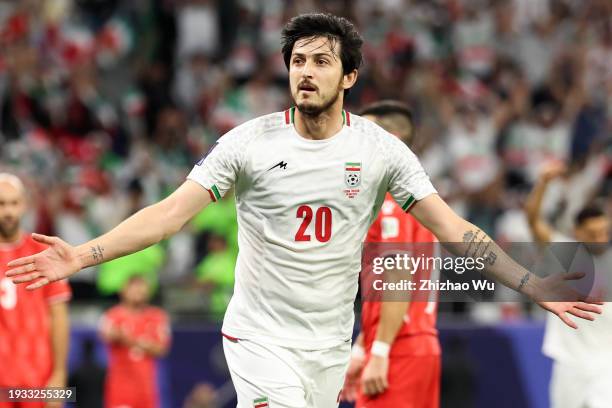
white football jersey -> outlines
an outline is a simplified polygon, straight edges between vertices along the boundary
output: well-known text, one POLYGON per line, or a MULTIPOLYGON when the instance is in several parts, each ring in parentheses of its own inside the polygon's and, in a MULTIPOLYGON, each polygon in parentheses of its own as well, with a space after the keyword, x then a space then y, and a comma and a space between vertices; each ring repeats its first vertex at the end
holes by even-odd
POLYGON ((323 140, 311 140, 300 137, 293 125, 294 108, 263 116, 240 125, 222 137, 206 156, 195 165, 188 178, 202 185, 216 202, 234 185, 237 205, 239 253, 236 266, 234 293, 225 316, 222 331, 229 336, 266 342, 288 347, 314 350, 331 347, 350 340, 353 328, 353 304, 358 287, 362 243, 388 190, 406 212, 416 201, 436 192, 417 159, 404 143, 372 122, 343 111, 344 127, 333 137, 323 140))

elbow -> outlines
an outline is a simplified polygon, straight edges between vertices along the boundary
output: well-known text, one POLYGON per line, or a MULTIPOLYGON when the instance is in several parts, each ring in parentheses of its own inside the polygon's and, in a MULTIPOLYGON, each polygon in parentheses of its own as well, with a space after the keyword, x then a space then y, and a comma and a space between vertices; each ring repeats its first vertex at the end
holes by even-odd
POLYGON ((182 229, 186 222, 181 216, 179 208, 175 200, 171 200, 170 202, 166 203, 161 209, 161 214, 162 222, 160 223, 162 228, 160 241, 167 239, 179 232, 182 229))

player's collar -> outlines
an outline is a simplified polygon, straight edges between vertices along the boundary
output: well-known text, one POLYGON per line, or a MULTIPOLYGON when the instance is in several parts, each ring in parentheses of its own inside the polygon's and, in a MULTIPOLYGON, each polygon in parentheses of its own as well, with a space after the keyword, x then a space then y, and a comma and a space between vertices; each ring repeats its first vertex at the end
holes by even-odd
MULTIPOLYGON (((294 124, 295 115, 295 111, 296 107, 292 105, 292 107, 286 110, 285 110, 284 114, 285 118, 285 123, 286 125, 290 125, 294 124)), ((343 125, 350 126, 351 122, 350 114, 347 110, 342 110, 343 124, 343 125)))

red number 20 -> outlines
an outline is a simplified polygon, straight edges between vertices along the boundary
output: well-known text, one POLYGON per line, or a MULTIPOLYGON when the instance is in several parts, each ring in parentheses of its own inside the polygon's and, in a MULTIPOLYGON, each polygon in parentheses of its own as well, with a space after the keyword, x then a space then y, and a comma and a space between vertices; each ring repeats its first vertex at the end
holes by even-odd
MULTIPOLYGON (((330 207, 321 207, 317 209, 315 217, 315 237, 320 242, 326 242, 331 238, 332 228, 332 213, 330 207)), ((297 209, 296 218, 302 218, 303 220, 295 236, 295 241, 311 241, 311 236, 305 232, 313 218, 313 209, 307 205, 302 205, 297 209)))

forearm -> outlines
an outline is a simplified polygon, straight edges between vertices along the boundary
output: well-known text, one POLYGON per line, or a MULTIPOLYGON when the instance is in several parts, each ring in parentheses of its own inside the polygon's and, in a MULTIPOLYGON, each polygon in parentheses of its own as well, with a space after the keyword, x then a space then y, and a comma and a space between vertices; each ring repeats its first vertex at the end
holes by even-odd
POLYGON ((453 255, 460 257, 482 258, 484 267, 480 272, 486 276, 490 277, 510 288, 527 295, 532 298, 536 290, 537 284, 541 280, 516 262, 499 247, 486 233, 467 221, 458 217, 456 221, 436 235, 444 247, 453 255))
POLYGON ((158 242, 171 235, 171 231, 165 220, 162 202, 140 210, 122 222, 109 232, 77 247, 78 257, 83 268, 95 265, 141 250, 158 242))
POLYGON ((397 301, 387 301, 381 303, 381 310, 380 319, 376 334, 376 340, 389 344, 393 343, 404 321, 404 317, 408 309, 409 302, 397 301))
POLYGON ((123 256, 143 249, 171 236, 177 232, 196 214, 211 202, 208 192, 198 184, 190 180, 189 179, 167 198, 136 213, 121 223, 108 233, 77 247, 77 255, 82 267, 91 266, 123 256))
POLYGON ((360 332, 355 341, 354 344, 355 345, 363 347, 364 345, 363 334, 364 333, 360 332))
POLYGON ((157 358, 162 357, 167 353, 168 349, 167 345, 151 341, 140 341, 136 343, 143 351, 152 356, 157 358))
POLYGON ((551 241, 552 233, 552 229, 548 223, 544 219, 541 215, 541 209, 544 195, 547 189, 549 183, 549 179, 541 178, 536 184, 526 201, 525 210, 529 226, 532 234, 535 241, 542 243, 547 243, 551 241))
POLYGON ((525 294, 533 299, 536 292, 536 286, 540 283, 540 279, 529 272, 509 257, 491 238, 477 227, 457 215, 438 195, 434 194, 418 202, 413 206, 412 213, 420 222, 436 236, 445 249, 453 255, 461 257, 483 258, 484 269, 479 272, 495 279, 506 286, 525 294))
POLYGON ((67 354, 69 342, 69 325, 68 308, 66 303, 62 302, 51 305, 51 320, 50 331, 53 356, 53 373, 56 375, 61 375, 65 381, 67 373, 67 354))
POLYGON ((524 208, 529 222, 531 224, 538 220, 540 217, 541 208, 543 200, 543 198, 548 186, 548 181, 540 179, 538 180, 533 189, 527 198, 524 208))

